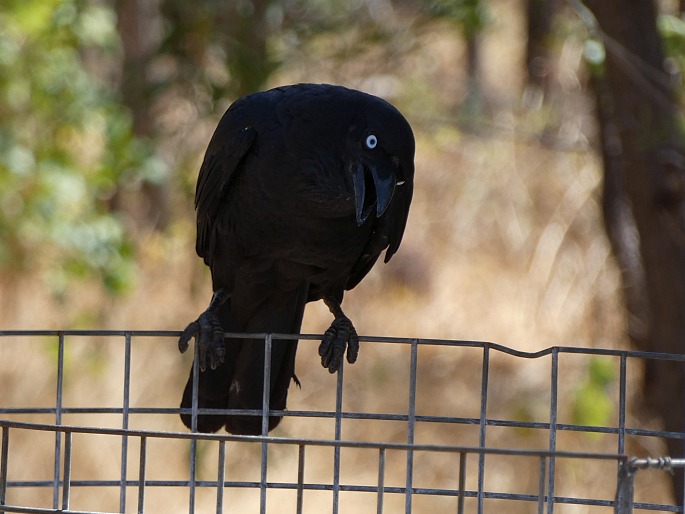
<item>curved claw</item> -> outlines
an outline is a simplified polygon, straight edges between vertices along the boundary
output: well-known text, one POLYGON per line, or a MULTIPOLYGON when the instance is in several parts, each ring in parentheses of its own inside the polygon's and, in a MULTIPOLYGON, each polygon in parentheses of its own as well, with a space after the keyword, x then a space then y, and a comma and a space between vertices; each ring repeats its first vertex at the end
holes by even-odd
POLYGON ((334 373, 340 369, 345 351, 347 348, 347 362, 354 363, 357 358, 359 350, 359 338, 356 331, 349 318, 343 316, 335 319, 329 328, 324 334, 319 350, 323 367, 327 368, 330 373, 334 373))
POLYGON ((178 346, 180 353, 185 353, 189 346, 190 341, 199 331, 199 325, 197 321, 194 321, 187 326, 184 330, 180 337, 178 342, 178 346))
POLYGON ((347 355, 347 359, 348 363, 353 364, 357 359, 359 352, 360 345, 359 344, 359 337, 354 328, 350 336, 348 342, 347 355))
POLYGON ((189 324, 183 332, 179 339, 178 346, 181 353, 185 352, 188 349, 190 340, 195 337, 198 348, 199 364, 200 370, 204 372, 207 368, 208 360, 211 370, 215 369, 224 362, 225 351, 224 344, 224 332, 222 327, 216 314, 208 310, 200 315, 197 320, 189 324))

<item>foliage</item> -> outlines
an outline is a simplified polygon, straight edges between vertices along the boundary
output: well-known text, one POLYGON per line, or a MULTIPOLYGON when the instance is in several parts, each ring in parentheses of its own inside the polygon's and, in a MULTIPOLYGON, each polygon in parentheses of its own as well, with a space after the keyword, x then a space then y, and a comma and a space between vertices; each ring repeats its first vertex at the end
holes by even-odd
MULTIPOLYGON (((169 180, 160 160, 153 155, 157 141, 150 141, 135 133, 133 117, 123 102, 120 76, 124 55, 114 9, 117 4, 95 0, 7 0, 0 8, 0 270, 13 274, 29 272, 44 274, 56 293, 63 292, 72 278, 98 277, 108 292, 125 290, 132 279, 134 245, 120 208, 128 189, 136 190, 144 179, 152 183, 169 180)), ((183 97, 196 108, 200 118, 239 95, 262 88, 271 73, 317 35, 333 33, 348 25, 360 30, 355 41, 373 41, 388 35, 379 29, 387 12, 375 12, 371 2, 340 2, 336 0, 244 1, 227 5, 210 0, 192 3, 164 0, 159 13, 163 28, 159 44, 148 64, 148 92, 144 101, 162 113, 183 97)), ((176 162, 188 161, 183 149, 171 149, 176 162)))
POLYGON ((431 16, 444 19, 459 26, 468 37, 476 34, 482 30, 489 20, 489 16, 485 4, 482 0, 434 0, 427 4, 427 11, 431 16))
MULTIPOLYGON (((323 48, 331 51, 325 56, 333 60, 343 60, 358 49, 386 41, 395 35, 391 22, 400 8, 392 2, 325 0, 289 0, 285 2, 270 0, 244 0, 227 4, 219 3, 215 0, 201 0, 191 3, 180 0, 164 0, 160 6, 166 30, 156 58, 174 63, 174 70, 159 87, 163 88, 169 85, 181 86, 185 95, 190 95, 195 105, 206 98, 210 99, 212 109, 220 100, 232 99, 261 89, 275 71, 284 65, 298 60, 302 54, 321 54, 323 48), (326 36, 334 36, 335 44, 329 44, 326 36)), ((415 6, 405 6, 415 14, 420 9, 415 6)), ((428 16, 438 16, 430 10, 428 16)), ((454 14, 452 8, 445 16, 454 14)))
POLYGON ((156 57, 174 62, 175 73, 171 74, 161 86, 181 85, 186 93, 193 93, 199 89, 208 92, 213 103, 226 97, 236 97, 259 89, 277 65, 266 50, 265 43, 269 33, 274 29, 279 20, 269 21, 268 13, 272 1, 219 3, 214 0, 201 0, 190 3, 179 0, 165 0, 160 7, 167 28, 156 57))
MULTIPOLYGON (((665 52, 668 57, 667 70, 680 80, 680 75, 685 67, 685 20, 670 14, 660 14, 657 19, 657 27, 663 43, 665 52)), ((606 55, 606 51, 602 42, 595 37, 588 37, 585 42, 584 53, 584 57, 591 73, 602 73, 606 55)), ((682 88, 682 80, 677 87, 682 88)))
POLYGON ((0 268, 12 273, 24 271, 45 272, 56 292, 62 292, 71 277, 100 277, 107 290, 117 292, 125 289, 131 278, 132 247, 121 220, 109 211, 108 204, 120 183, 132 183, 136 176, 154 171, 157 166, 147 142, 134 138, 128 113, 121 108, 111 75, 112 65, 120 51, 113 12, 104 4, 88 0, 12 0, 3 2, 0 12, 0 268))
MULTIPOLYGON (((675 66, 682 74, 682 70, 685 69, 685 20, 668 14, 663 14, 658 17, 657 23, 659 31, 662 37, 665 47, 666 52, 671 60, 671 64, 675 66)), ((682 83, 678 86, 682 87, 682 83)))
POLYGON ((190 205, 189 192, 172 181, 183 173, 167 173, 155 150, 177 163, 194 163, 200 150, 187 141, 188 124, 198 125, 237 96, 263 88, 274 72, 284 65, 295 66, 305 58, 338 69, 338 64, 363 61, 372 69, 409 50, 415 42, 417 34, 436 18, 448 21, 469 35, 482 29, 489 17, 483 0, 444 0, 395 2, 324 0, 242 0, 237 2, 161 0, 149 25, 156 46, 141 67, 142 96, 137 104, 124 85, 122 70, 128 70, 124 30, 117 26, 115 11, 125 3, 102 0, 6 0, 0 7, 0 270, 9 275, 30 272, 45 275, 56 293, 64 292, 72 278, 98 278, 110 293, 124 290, 131 285, 135 248, 131 227, 139 220, 129 220, 125 204, 143 183, 170 186, 172 200, 178 192, 190 205), (149 132, 135 133, 141 118, 154 121, 149 132))
POLYGON ((614 401, 610 393, 610 387, 616 381, 614 363, 611 359, 593 358, 589 363, 586 376, 576 391, 573 415, 573 422, 581 425, 594 426, 606 426, 610 424, 614 409, 614 401))

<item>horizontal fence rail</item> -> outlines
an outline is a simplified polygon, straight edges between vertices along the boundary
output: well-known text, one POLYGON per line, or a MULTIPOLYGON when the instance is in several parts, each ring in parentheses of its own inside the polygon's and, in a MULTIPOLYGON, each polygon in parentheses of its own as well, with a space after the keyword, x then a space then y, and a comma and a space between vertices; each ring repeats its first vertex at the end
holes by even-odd
MULTIPOLYGON (((669 503, 668 495, 652 496, 653 489, 668 490, 670 470, 685 467, 683 456, 659 457, 631 454, 636 450, 662 449, 664 439, 685 439, 685 433, 635 425, 626 408, 635 387, 629 377, 648 360, 685 361, 685 356, 595 348, 555 347, 528 353, 490 342, 405 338, 360 337, 379 352, 394 350, 390 379, 380 370, 358 370, 358 365, 345 367, 311 398, 329 398, 328 408, 309 408, 304 399, 290 410, 269 411, 268 387, 261 410, 199 409, 196 397, 190 410, 164 404, 168 386, 158 384, 164 371, 180 393, 188 375, 172 373, 178 331, 0 331, 0 512, 167 512, 172 506, 174 512, 395 512, 532 512, 552 514, 583 505, 583 512, 685 512, 683 506, 669 503), (580 394, 569 367, 578 360, 603 359, 609 370, 605 394, 614 413, 604 425, 574 422, 568 404, 580 394), (191 414, 194 427, 200 414, 224 415, 238 413, 262 417, 262 436, 206 434, 180 430, 179 413, 191 414), (526 363, 540 365, 525 376, 536 388, 529 402, 537 411, 519 413, 502 399, 515 384, 511 374, 526 363), (357 386, 370 375, 386 386, 376 390, 357 386), (281 426, 271 434, 267 433, 269 415, 284 416, 281 426), (455 376, 467 372, 474 376, 468 389, 455 376), (453 363, 457 372, 435 372, 443 363, 453 363), (430 403, 437 381, 442 400, 430 403), (375 408, 359 408, 373 396, 375 408), (11 366, 27 362, 19 372, 11 366), (25 402, 16 389, 27 393, 25 402)), ((297 339, 304 345, 320 341, 320 335, 248 334, 265 345, 264 384, 270 383, 271 348, 283 341, 297 339)), ((227 340, 247 335, 228 333, 227 340)))

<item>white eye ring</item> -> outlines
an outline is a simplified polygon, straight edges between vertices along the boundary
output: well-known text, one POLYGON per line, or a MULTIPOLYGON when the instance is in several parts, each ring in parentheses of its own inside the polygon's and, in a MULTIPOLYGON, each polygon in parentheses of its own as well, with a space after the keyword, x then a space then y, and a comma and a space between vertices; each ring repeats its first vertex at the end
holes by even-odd
POLYGON ((375 135, 371 134, 365 139, 365 144, 368 149, 373 149, 377 146, 378 142, 377 138, 375 135))

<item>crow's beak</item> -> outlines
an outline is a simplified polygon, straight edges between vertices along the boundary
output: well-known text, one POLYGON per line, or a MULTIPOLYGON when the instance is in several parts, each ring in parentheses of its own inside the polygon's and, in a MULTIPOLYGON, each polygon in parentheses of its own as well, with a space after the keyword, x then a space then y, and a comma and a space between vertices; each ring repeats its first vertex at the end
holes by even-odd
POLYGON ((359 227, 367 220, 375 204, 377 217, 382 216, 391 201, 394 191, 396 183, 395 174, 386 168, 372 165, 368 166, 362 162, 356 162, 352 171, 356 209, 356 219, 359 227))

